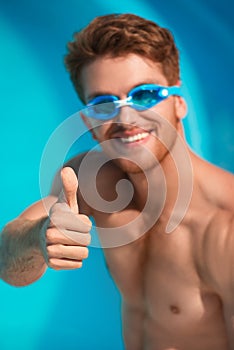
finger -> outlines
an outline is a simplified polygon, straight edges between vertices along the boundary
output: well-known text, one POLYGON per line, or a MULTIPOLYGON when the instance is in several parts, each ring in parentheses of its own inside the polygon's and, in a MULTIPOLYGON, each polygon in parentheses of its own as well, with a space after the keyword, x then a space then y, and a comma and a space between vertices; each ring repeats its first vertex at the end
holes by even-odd
POLYGON ((50 260, 49 258, 48 265, 49 267, 55 270, 67 270, 78 269, 82 267, 82 261, 79 261, 67 259, 63 259, 51 258, 50 260))
POLYGON ((63 190, 65 198, 67 202, 73 213, 77 214, 79 211, 77 200, 78 181, 75 173, 73 169, 69 167, 66 167, 61 170, 61 177, 63 186, 63 190))
POLYGON ((92 223, 90 219, 86 215, 82 214, 77 214, 79 215, 73 213, 67 203, 56 203, 53 207, 50 212, 50 220, 52 224, 48 227, 57 227, 58 230, 63 230, 64 229, 81 232, 86 233, 90 232, 90 231, 92 227, 92 223))
POLYGON ((52 245, 47 247, 48 259, 55 258, 61 259, 61 258, 65 259, 81 261, 88 258, 88 254, 89 252, 87 247, 73 246, 67 246, 60 244, 56 244, 58 245, 52 245))
POLYGON ((54 228, 47 229, 46 240, 47 245, 57 244, 59 243, 65 245, 71 245, 86 246, 90 245, 91 241, 91 235, 88 233, 83 233, 65 230, 59 231, 58 230, 54 228))

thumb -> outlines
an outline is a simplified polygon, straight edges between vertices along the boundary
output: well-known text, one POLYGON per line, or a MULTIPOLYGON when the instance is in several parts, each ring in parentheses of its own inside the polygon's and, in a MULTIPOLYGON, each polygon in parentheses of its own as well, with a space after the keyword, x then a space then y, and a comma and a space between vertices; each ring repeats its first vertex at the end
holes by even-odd
POLYGON ((79 210, 77 200, 78 180, 76 175, 74 171, 71 167, 66 167, 61 170, 61 177, 63 188, 64 196, 66 201, 73 213, 78 214, 79 210))

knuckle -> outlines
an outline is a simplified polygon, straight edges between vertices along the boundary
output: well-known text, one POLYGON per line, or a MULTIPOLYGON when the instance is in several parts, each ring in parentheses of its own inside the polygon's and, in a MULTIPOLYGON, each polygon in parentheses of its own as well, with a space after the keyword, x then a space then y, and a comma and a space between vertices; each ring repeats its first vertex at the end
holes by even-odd
POLYGON ((91 240, 92 238, 91 234, 87 234, 87 245, 90 245, 91 244, 91 240))
POLYGON ((53 269, 58 270, 59 269, 57 265, 55 263, 54 259, 49 257, 48 260, 48 266, 53 269))
POLYGON ((50 211, 49 218, 50 216, 50 222, 54 225, 59 225, 64 217, 70 213, 71 211, 69 207, 66 203, 55 203, 52 207, 50 211))
POLYGON ((70 211, 68 204, 64 202, 63 203, 59 202, 56 202, 51 208, 51 214, 52 214, 56 212, 61 212, 66 211, 67 213, 68 209, 70 211))
POLYGON ((92 226, 92 223, 88 217, 88 216, 81 214, 79 214, 79 218, 81 221, 83 225, 84 232, 88 232, 87 233, 91 230, 92 226))
POLYGON ((54 255, 54 246, 53 245, 49 245, 48 247, 47 245, 47 252, 48 258, 48 262, 51 263, 52 258, 54 255))
POLYGON ((52 243, 53 242, 55 241, 56 235, 56 229, 52 228, 48 228, 50 229, 47 229, 46 236, 47 241, 52 243))
POLYGON ((60 226, 61 222, 61 217, 63 217, 63 213, 60 212, 60 213, 55 212, 57 213, 52 213, 50 216, 50 225, 52 226, 56 226, 54 227, 60 226))
POLYGON ((56 226, 57 226, 57 220, 58 222, 57 217, 57 215, 55 213, 51 213, 53 214, 50 214, 50 221, 49 226, 50 228, 56 226))
POLYGON ((87 234, 86 237, 87 241, 87 245, 90 245, 91 244, 91 240, 92 238, 91 234, 87 234))
POLYGON ((82 234, 81 244, 85 246, 86 246, 90 245, 91 241, 91 234, 87 233, 83 233, 85 234, 82 234))

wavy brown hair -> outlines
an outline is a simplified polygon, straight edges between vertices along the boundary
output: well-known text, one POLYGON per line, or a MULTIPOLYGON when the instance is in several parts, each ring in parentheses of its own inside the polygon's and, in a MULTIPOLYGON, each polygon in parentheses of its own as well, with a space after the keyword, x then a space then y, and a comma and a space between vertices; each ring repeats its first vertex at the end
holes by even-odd
POLYGON ((104 56, 113 57, 120 57, 131 53, 136 54, 161 64, 162 71, 167 79, 169 86, 177 83, 180 78, 179 65, 179 54, 172 35, 168 29, 161 27, 153 22, 132 14, 112 14, 98 17, 97 17, 86 27, 81 31, 74 34, 74 41, 68 42, 68 52, 65 58, 65 64, 75 88, 78 93, 79 97, 83 100, 82 86, 80 80, 80 74, 84 66, 92 62, 97 58, 104 56))

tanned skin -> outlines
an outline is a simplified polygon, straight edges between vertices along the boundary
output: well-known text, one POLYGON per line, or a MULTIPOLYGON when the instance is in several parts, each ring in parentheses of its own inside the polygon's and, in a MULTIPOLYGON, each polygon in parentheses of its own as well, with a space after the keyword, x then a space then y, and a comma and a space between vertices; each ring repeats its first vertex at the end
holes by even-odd
MULTIPOLYGON (((182 97, 172 96, 152 108, 155 113, 163 116, 176 130, 178 134, 184 141, 184 146, 190 157, 191 169, 183 169, 190 174, 192 168, 193 185, 191 189, 191 198, 185 214, 179 224, 168 234, 166 228, 175 204, 179 185, 176 165, 170 153, 151 132, 141 143, 155 155, 165 175, 167 192, 163 209, 155 223, 145 232, 141 233, 141 225, 133 230, 130 224, 126 229, 126 237, 133 237, 129 243, 104 249, 107 264, 111 274, 118 287, 122 298, 123 333, 126 350, 234 350, 234 222, 233 218, 234 202, 234 180, 231 174, 212 165, 196 156, 189 148, 184 139, 181 119, 186 115, 186 105, 182 97)), ((151 208, 157 212, 157 194, 162 185, 159 179, 159 166, 154 164, 146 156, 141 169, 127 159, 112 160, 103 166, 97 178, 97 188, 104 200, 113 201, 116 196, 116 184, 123 179, 130 181, 134 189, 133 198, 127 206, 118 212, 107 213, 90 206, 89 201, 84 199, 78 186, 76 178, 85 155, 79 155, 67 163, 61 174, 61 182, 56 180, 51 195, 45 199, 34 204, 3 229, 1 244, 1 276, 8 284, 25 286, 33 282, 42 276, 48 266, 56 270, 81 268, 83 260, 88 257, 88 246, 91 240, 90 232, 91 222, 88 217, 93 216, 99 228, 117 228, 132 222, 141 213, 147 198, 147 181, 151 181, 155 193, 151 208), (46 208, 50 208, 50 217, 46 208), (63 195, 59 194, 63 187, 63 195)), ((102 57, 84 68, 82 74, 83 87, 86 100, 93 95, 109 93, 124 98, 134 86, 149 83, 169 85, 159 65, 136 55, 130 55, 123 57, 114 58, 102 57)), ((111 120, 93 130, 92 122, 82 117, 99 143, 118 138, 118 148, 137 158, 141 151, 137 142, 121 143, 121 139, 149 131, 149 123, 130 111, 131 107, 123 107, 118 117, 118 125, 111 120)), ((90 179, 87 173, 87 179, 82 179, 82 186, 88 188, 90 179)), ((92 153, 93 161, 103 154, 92 153)), ((172 149, 177 143, 177 138, 171 140, 172 149)), ((113 155, 114 148, 109 152, 113 155)))

